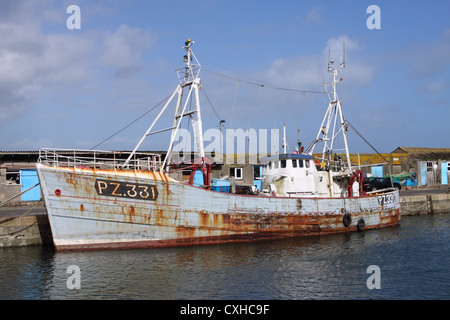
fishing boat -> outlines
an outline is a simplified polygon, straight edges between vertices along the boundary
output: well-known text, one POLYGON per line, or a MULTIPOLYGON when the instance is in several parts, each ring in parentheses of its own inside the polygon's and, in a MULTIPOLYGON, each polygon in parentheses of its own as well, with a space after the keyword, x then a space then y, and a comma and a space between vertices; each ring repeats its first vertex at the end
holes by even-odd
POLYGON ((345 134, 347 124, 342 114, 341 103, 336 94, 337 73, 344 65, 334 68, 330 61, 329 70, 333 72, 332 90, 328 108, 316 139, 305 152, 302 148, 293 153, 272 154, 262 160, 262 192, 256 195, 211 191, 211 163, 205 155, 199 97, 201 86, 199 75, 201 67, 192 50, 193 41, 188 40, 183 47, 185 66, 177 70, 179 84, 132 152, 128 153, 98 150, 87 150, 41 149, 37 170, 56 250, 161 247, 230 243, 368 230, 396 225, 400 219, 400 204, 398 191, 390 188, 367 194, 363 190, 362 172, 351 166, 345 134), (180 181, 170 177, 169 172, 175 167, 173 145, 183 117, 191 120, 197 148, 197 157, 190 167, 192 171, 190 181, 180 181), (137 151, 145 138, 161 131, 171 131, 171 139, 165 156, 137 151), (176 101, 175 112, 171 128, 154 131, 154 125, 172 102, 176 101), (347 157, 344 162, 331 152, 337 135, 343 135, 347 157), (203 178, 203 185, 193 184, 193 176, 199 169, 203 178), (322 142, 324 146, 321 156, 313 156, 314 148, 322 142), (188 112, 187 105, 195 106, 188 112))

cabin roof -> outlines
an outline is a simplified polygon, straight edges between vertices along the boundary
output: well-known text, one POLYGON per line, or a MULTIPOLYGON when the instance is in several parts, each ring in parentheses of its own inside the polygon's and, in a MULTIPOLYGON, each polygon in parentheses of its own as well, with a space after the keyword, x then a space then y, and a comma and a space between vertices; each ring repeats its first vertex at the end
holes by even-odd
POLYGON ((261 162, 267 162, 273 160, 293 159, 312 159, 316 158, 312 155, 308 154, 298 154, 293 153, 289 154, 283 154, 275 155, 267 157, 260 159, 261 162))

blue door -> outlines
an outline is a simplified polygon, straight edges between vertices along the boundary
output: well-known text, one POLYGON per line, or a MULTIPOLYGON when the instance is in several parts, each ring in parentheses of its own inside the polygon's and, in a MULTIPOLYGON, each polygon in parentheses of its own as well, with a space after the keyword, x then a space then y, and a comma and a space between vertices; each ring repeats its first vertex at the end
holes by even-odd
POLYGON ((447 185, 448 183, 448 166, 447 162, 441 162, 441 184, 443 185, 447 185))
POLYGON ((203 178, 203 174, 200 169, 197 169, 194 175, 193 185, 197 187, 203 186, 204 183, 203 178))
MULTIPOLYGON (((36 170, 32 169, 22 169, 24 170, 20 170, 21 192, 25 191, 26 190, 31 187, 35 186, 39 181, 36 170)), ((37 186, 36 187, 32 189, 21 195, 21 200, 24 201, 39 201, 40 199, 40 188, 41 187, 37 186)))
POLYGON ((383 177, 383 166, 381 165, 379 166, 375 166, 371 167, 371 173, 373 177, 381 177, 379 178, 383 177))
POLYGON ((427 185, 427 163, 425 162, 420 162, 420 185, 425 186, 427 185))

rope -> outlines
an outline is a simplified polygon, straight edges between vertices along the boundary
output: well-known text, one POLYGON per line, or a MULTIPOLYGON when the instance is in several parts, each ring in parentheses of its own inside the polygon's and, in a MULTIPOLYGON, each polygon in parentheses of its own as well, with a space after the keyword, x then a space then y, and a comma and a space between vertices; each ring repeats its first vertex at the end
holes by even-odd
MULTIPOLYGON (((419 213, 425 205, 427 205, 429 201, 429 199, 427 198, 422 205, 421 205, 415 210, 408 210, 403 208, 400 210, 408 212, 409 213, 413 213, 414 215, 419 213)), ((403 197, 402 198, 403 200, 407 200, 403 197)))
POLYGON ((391 165, 390 161, 389 161, 369 143, 369 141, 363 137, 355 127, 346 119, 346 120, 348 124, 357 134, 362 139, 373 149, 376 153, 388 163, 389 163, 388 167, 389 173, 389 178, 391 183, 391 187, 394 188, 393 179, 392 181, 391 165))
POLYGON ((240 79, 216 72, 203 69, 204 71, 215 75, 244 83, 256 86, 263 88, 268 88, 278 90, 288 91, 295 92, 299 92, 303 94, 310 93, 321 94, 325 94, 328 92, 322 91, 306 90, 278 87, 270 85, 244 80, 240 79))
MULTIPOLYGON (((23 214, 19 216, 12 219, 1 221, 0 224, 3 225, 4 223, 8 223, 16 220, 26 215, 30 212, 39 204, 43 201, 41 199, 33 205, 30 209, 23 214)), ((5 206, 8 202, 25 193, 39 185, 41 184, 37 182, 37 184, 18 194, 6 200, 4 203, 0 204, 0 208, 1 207, 5 206)), ((35 221, 34 223, 28 226, 21 230, 13 232, 12 233, 0 234, 0 236, 8 236, 22 231, 30 227, 36 223, 35 221)))
POLYGON ((0 208, 1 207, 5 206, 8 202, 25 193, 39 185, 41 183, 37 183, 37 184, 18 194, 8 199, 4 202, 0 204, 0 208))
POLYGON ((33 205, 30 209, 23 214, 19 216, 9 220, 0 222, 0 224, 7 223, 14 221, 26 215, 30 212, 38 205, 42 203, 42 199, 41 199, 33 205))
POLYGON ((202 89, 204 90, 202 90, 210 105, 213 110, 219 121, 223 119, 220 117, 219 116, 216 110, 211 102, 211 101, 208 95, 207 95, 205 90, 203 86, 202 89))
POLYGON ((123 131, 142 118, 155 109, 170 97, 171 96, 168 96, 143 114, 125 126, 124 127, 105 139, 94 146, 90 149, 92 150, 96 148, 107 141, 123 131))
POLYGON ((370 144, 368 140, 364 138, 354 126, 346 119, 346 120, 349 125, 361 139, 363 139, 375 152, 387 162, 389 163, 389 161, 377 150, 370 144))
POLYGON ((37 223, 37 221, 35 221, 35 222, 28 226, 22 229, 11 233, 1 234, 0 235, 1 236, 10 236, 23 231, 29 228, 37 223))

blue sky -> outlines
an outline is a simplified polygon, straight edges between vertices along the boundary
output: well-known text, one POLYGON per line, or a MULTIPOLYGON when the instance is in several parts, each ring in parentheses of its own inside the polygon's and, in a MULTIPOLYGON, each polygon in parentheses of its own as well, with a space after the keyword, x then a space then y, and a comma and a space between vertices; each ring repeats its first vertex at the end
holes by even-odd
MULTIPOLYGON (((343 41, 346 46, 346 66, 341 75, 344 79, 338 88, 345 118, 380 152, 390 152, 399 146, 449 148, 450 126, 450 24, 448 17, 450 2, 441 0, 419 1, 239 1, 139 1, 135 0, 99 1, 26 1, 0 0, 0 150, 37 150, 42 147, 90 149, 139 117, 172 93, 179 81, 174 70, 183 66, 184 42, 188 37, 195 42, 193 49, 202 66, 201 77, 209 102, 202 93, 201 99, 204 130, 218 127, 219 118, 225 120, 226 128, 282 129, 283 122, 287 127, 288 146, 296 145, 298 128, 304 145, 308 145, 315 138, 327 106, 327 95, 271 89, 275 87, 300 90, 323 91, 322 82, 331 80, 327 68, 328 50, 331 49, 332 59, 340 60, 343 41), (81 30, 69 30, 65 22, 71 16, 65 11, 69 5, 78 5, 81 12, 81 30), (370 15, 365 11, 372 4, 380 7, 381 29, 368 30, 366 22, 370 15), (246 82, 266 84, 264 88, 246 82)), ((157 114, 156 109, 97 148, 131 151, 157 114)), ((371 148, 354 133, 349 132, 350 152, 374 152, 371 148)), ((168 136, 153 136, 141 146, 146 150, 165 150, 168 136)), ((172 109, 160 127, 171 126, 172 109)))

